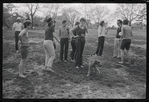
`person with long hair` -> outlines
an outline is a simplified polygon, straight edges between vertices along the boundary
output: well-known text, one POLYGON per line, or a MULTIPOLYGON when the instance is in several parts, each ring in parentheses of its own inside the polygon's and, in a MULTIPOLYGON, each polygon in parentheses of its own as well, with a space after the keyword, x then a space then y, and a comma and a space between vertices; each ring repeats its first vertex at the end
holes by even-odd
MULTIPOLYGON (((70 57, 72 61, 75 59, 76 59, 75 53, 76 49, 75 41, 76 39, 76 31, 72 31, 71 36, 72 34, 71 42, 72 52, 71 50, 70 57)), ((75 28, 77 26, 79 26, 80 22, 76 22, 75 24, 75 28)))
POLYGON ((25 65, 27 57, 28 52, 28 48, 30 44, 29 45, 28 34, 28 29, 32 28, 31 27, 31 22, 30 21, 26 21, 24 24, 24 29, 19 33, 20 45, 20 50, 22 59, 21 60, 19 66, 19 76, 22 77, 27 77, 23 75, 25 72, 25 65))
POLYGON ((132 63, 131 62, 131 59, 129 53, 129 49, 131 44, 132 34, 132 30, 130 26, 129 27, 129 22, 127 19, 123 20, 123 25, 121 29, 121 34, 122 40, 120 50, 121 48, 121 61, 118 63, 123 64, 125 63, 124 58, 125 54, 127 56, 128 60, 128 64, 132 63), (127 49, 126 50, 126 51, 123 50, 127 49))
POLYGON ((98 45, 96 50, 95 55, 100 56, 102 56, 104 45, 105 37, 108 31, 106 27, 105 26, 106 24, 103 20, 102 22, 101 20, 100 25, 98 28, 98 45))
POLYGON ((79 67, 83 68, 84 67, 83 64, 83 56, 82 56, 85 44, 85 39, 86 33, 88 33, 87 27, 85 25, 86 21, 83 17, 82 19, 81 17, 79 26, 76 26, 73 30, 72 28, 72 32, 76 32, 76 38, 75 42, 76 50, 75 54, 76 58, 76 68, 80 68, 79 67))
POLYGON ((23 28, 23 24, 21 22, 21 18, 19 17, 17 17, 17 19, 15 23, 14 23, 12 28, 13 32, 15 35, 15 46, 16 52, 20 52, 18 50, 18 44, 19 38, 19 34, 22 30, 23 28))
POLYGON ((54 32, 55 32, 55 27, 54 29, 55 25, 55 21, 52 20, 52 18, 48 18, 50 19, 47 19, 48 26, 46 27, 45 32, 45 36, 43 44, 43 46, 45 53, 46 57, 45 55, 45 70, 49 71, 54 72, 52 65, 53 65, 53 61, 55 58, 55 51, 53 42, 53 38, 55 38, 59 43, 59 41, 56 36, 54 32))

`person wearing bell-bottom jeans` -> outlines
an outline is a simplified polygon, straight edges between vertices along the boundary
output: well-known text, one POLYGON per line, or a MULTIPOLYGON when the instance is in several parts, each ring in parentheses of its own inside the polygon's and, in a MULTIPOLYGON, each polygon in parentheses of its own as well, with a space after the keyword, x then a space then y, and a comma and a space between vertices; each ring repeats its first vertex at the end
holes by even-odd
POLYGON ((118 20, 117 21, 117 25, 118 25, 116 37, 114 43, 114 48, 113 57, 116 58, 120 58, 121 54, 120 48, 121 42, 121 36, 118 34, 121 32, 122 22, 120 19, 118 20))

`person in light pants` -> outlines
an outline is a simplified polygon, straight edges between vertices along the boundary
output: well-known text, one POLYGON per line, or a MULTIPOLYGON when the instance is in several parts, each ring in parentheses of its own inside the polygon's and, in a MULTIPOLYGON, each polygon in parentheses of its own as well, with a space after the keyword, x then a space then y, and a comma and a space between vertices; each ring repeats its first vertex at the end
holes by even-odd
POLYGON ((54 21, 52 21, 52 18, 49 18, 47 21, 48 25, 45 30, 45 38, 43 43, 43 47, 45 52, 46 57, 45 55, 45 69, 48 71, 54 72, 53 68, 52 70, 53 61, 55 58, 55 51, 53 41, 53 37, 59 42, 58 38, 57 40, 55 33, 54 35, 55 28, 54 30, 54 21))
POLYGON ((120 58, 121 54, 120 51, 121 53, 120 49, 121 41, 121 36, 118 34, 121 32, 122 22, 120 19, 118 20, 117 21, 117 25, 118 25, 116 37, 114 43, 114 48, 113 57, 116 58, 120 58))

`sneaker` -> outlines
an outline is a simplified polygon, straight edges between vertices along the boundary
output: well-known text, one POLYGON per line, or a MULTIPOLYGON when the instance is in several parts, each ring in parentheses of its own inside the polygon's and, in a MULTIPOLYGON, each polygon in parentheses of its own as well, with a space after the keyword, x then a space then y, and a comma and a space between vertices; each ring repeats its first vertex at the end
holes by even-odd
POLYGON ((67 62, 67 60, 64 60, 64 62, 67 62))
POLYGON ((18 53, 20 51, 17 50, 16 52, 18 53))
POLYGON ((80 67, 76 66, 77 69, 80 67))
POLYGON ((46 70, 48 71, 55 72, 52 68, 53 67, 48 67, 46 70))
POLYGON ((124 62, 117 62, 120 64, 124 64, 124 62))
POLYGON ((113 58, 116 58, 116 56, 113 56, 113 58))
POLYGON ((83 64, 82 66, 81 64, 81 68, 84 68, 83 64))
POLYGON ((62 62, 62 60, 58 60, 61 62, 62 62))
POLYGON ((22 74, 19 74, 19 78, 20 77, 24 78, 27 77, 22 74))
POLYGON ((122 57, 117 57, 119 59, 122 57))

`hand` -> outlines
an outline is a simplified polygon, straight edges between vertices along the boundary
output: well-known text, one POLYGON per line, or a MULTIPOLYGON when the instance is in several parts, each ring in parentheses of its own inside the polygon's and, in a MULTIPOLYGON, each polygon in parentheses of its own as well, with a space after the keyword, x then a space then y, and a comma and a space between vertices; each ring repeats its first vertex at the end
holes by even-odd
POLYGON ((86 34, 81 34, 82 37, 86 36, 84 35, 86 34))

